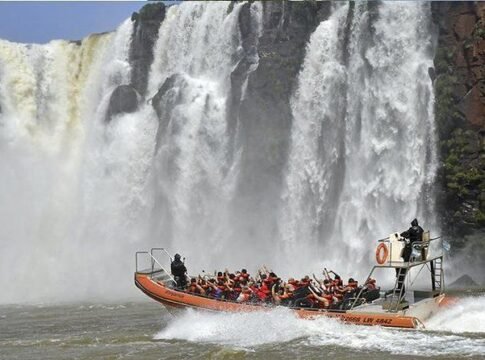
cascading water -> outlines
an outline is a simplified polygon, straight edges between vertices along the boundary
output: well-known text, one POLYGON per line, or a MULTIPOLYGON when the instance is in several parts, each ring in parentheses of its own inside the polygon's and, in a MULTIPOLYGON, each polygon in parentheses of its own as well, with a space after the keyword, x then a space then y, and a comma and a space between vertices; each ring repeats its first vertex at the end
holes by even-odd
MULTIPOLYGON (((234 191, 236 160, 230 158, 231 148, 227 118, 227 106, 231 89, 231 73, 242 56, 241 41, 238 26, 238 17, 243 4, 235 4, 211 2, 169 8, 167 17, 160 28, 159 38, 155 48, 155 59, 151 71, 149 92, 155 94, 158 89, 170 83, 170 88, 165 91, 160 90, 153 100, 155 107, 160 108, 160 124, 157 154, 155 159, 156 175, 155 183, 157 207, 154 212, 153 232, 158 239, 187 254, 197 253, 197 257, 191 261, 199 266, 225 266, 226 259, 217 260, 216 253, 225 251, 232 236, 228 207, 234 191)), ((261 21, 261 4, 251 4, 251 13, 256 27, 261 21)))
POLYGON ((346 5, 337 7, 329 19, 321 23, 311 38, 299 80, 299 85, 292 102, 294 118, 291 153, 287 173, 286 205, 282 213, 287 220, 282 233, 287 244, 300 247, 302 239, 321 246, 323 262, 352 273, 370 262, 370 249, 377 239, 407 226, 414 217, 420 218, 425 227, 436 230, 431 210, 433 202, 429 192, 436 170, 432 84, 427 70, 434 65, 429 4, 399 3, 355 3, 347 9, 346 5))
MULTIPOLYGON (((245 4, 187 2, 169 8, 161 25, 148 78, 148 90, 136 111, 106 117, 112 93, 120 85, 129 85, 132 72, 129 55, 133 23, 128 19, 114 33, 89 36, 79 44, 56 40, 46 45, 23 45, 0 41, 0 219, 2 251, 0 255, 0 302, 29 301, 40 299, 74 300, 87 297, 137 294, 132 286, 133 254, 138 249, 163 245, 187 255, 190 268, 196 272, 205 267, 246 266, 253 270, 265 260, 283 275, 300 275, 328 263, 342 270, 341 259, 349 257, 367 263, 371 241, 407 224, 416 215, 427 224, 433 221, 427 210, 428 188, 434 177, 433 94, 427 71, 432 64, 429 4, 338 4, 312 34, 291 102, 293 119, 283 192, 270 187, 276 204, 283 204, 271 214, 251 214, 272 237, 264 238, 233 225, 249 213, 238 208, 236 198, 243 197, 240 159, 250 146, 240 128, 266 126, 240 117, 236 125, 227 121, 234 69, 245 55, 239 21, 245 4)), ((263 21, 274 21, 265 15, 262 3, 251 3, 249 27, 261 36, 263 21)), ((259 56, 253 54, 248 74, 258 67, 259 56)), ((244 85, 240 92, 243 99, 249 89, 244 85)))
POLYGON ((62 41, 54 41, 46 45, 22 45, 2 41, 0 45, 1 91, 1 148, 2 184, 0 192, 2 219, 2 241, 1 268, 2 302, 48 298, 61 299, 78 299, 92 294, 103 295, 103 282, 93 277, 97 269, 103 272, 125 272, 132 265, 130 260, 120 256, 120 250, 139 238, 147 224, 140 222, 143 206, 135 206, 146 180, 146 156, 152 157, 156 127, 154 115, 139 119, 129 114, 112 119, 107 125, 104 118, 109 97, 115 87, 128 82, 130 73, 128 53, 133 25, 128 19, 112 34, 89 36, 79 45, 62 41), (72 284, 66 292, 66 283, 72 284))

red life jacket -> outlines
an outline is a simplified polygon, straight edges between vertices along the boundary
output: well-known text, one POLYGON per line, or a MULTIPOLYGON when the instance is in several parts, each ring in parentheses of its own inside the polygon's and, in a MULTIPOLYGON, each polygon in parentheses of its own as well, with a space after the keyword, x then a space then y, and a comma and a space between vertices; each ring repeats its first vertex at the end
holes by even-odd
POLYGON ((375 290, 377 288, 376 285, 376 280, 374 279, 369 279, 366 283, 367 289, 370 290, 375 290))
POLYGON ((269 294, 271 292, 270 289, 270 284, 268 282, 264 281, 261 286, 260 289, 260 291, 264 292, 265 294, 269 294))
POLYGON ((331 305, 333 302, 333 295, 331 294, 324 294, 322 297, 327 300, 328 300, 331 305))
POLYGON ((356 281, 352 282, 349 282, 347 286, 348 286, 354 289, 358 287, 358 282, 356 281))

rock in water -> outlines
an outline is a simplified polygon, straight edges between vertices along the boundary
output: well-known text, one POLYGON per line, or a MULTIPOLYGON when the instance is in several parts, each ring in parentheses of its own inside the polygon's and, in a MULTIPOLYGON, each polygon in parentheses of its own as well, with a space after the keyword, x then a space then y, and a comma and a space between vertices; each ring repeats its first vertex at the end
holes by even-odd
POLYGON ((447 287, 453 289, 460 289, 477 287, 478 285, 469 275, 465 274, 460 277, 447 287))
POLYGON ((108 109, 105 120, 110 121, 113 116, 120 114, 127 113, 131 113, 137 110, 138 107, 139 95, 135 88, 130 85, 120 85, 115 89, 111 95, 108 109))

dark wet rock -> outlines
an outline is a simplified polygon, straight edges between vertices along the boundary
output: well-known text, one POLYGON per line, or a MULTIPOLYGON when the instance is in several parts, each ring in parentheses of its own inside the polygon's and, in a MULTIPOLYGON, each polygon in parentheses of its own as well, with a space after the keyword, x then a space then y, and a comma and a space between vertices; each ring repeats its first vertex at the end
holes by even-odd
POLYGON ((155 43, 158 37, 158 33, 161 22, 164 20, 166 7, 163 2, 151 2, 143 7, 139 13, 133 13, 131 19, 134 23, 134 28, 133 39, 130 50, 130 62, 133 68, 131 82, 140 95, 144 96, 147 88, 149 71, 151 65, 153 61, 154 56, 153 52, 155 43))
POLYGON ((436 70, 435 89, 435 118, 438 132, 441 167, 438 173, 437 206, 443 229, 453 239, 452 243, 465 247, 463 240, 469 236, 482 233, 485 229, 485 202, 481 195, 485 187, 485 40, 485 3, 477 2, 432 2, 431 6, 433 19, 438 31, 438 42, 434 61, 436 70))
POLYGON ((297 77, 305 55, 305 48, 310 36, 321 21, 328 17, 331 4, 327 2, 262 2, 263 11, 262 35, 258 38, 253 22, 254 18, 250 4, 245 4, 239 15, 239 27, 242 39, 243 56, 231 75, 232 88, 229 118, 230 129, 237 132, 232 139, 236 149, 240 149, 241 158, 238 188, 235 192, 238 196, 234 203, 242 217, 233 222, 240 227, 236 232, 252 238, 263 238, 270 235, 263 233, 272 227, 262 223, 257 219, 266 218, 278 205, 274 203, 279 198, 290 139, 292 117, 290 105, 290 99, 297 83, 297 77))
POLYGON ((479 285, 467 274, 465 274, 460 277, 448 286, 449 289, 464 289, 478 287, 479 285))
POLYGON ((134 87, 130 85, 120 85, 115 89, 111 95, 110 99, 107 113, 106 117, 106 121, 109 121, 114 116, 125 113, 131 113, 136 111, 138 107, 139 101, 140 96, 134 87))
POLYGON ((158 150, 162 135, 165 134, 173 110, 182 100, 181 96, 183 89, 187 87, 188 85, 182 74, 174 74, 167 78, 159 89, 155 96, 151 99, 151 103, 156 113, 159 120, 159 125, 156 138, 156 150, 158 150))

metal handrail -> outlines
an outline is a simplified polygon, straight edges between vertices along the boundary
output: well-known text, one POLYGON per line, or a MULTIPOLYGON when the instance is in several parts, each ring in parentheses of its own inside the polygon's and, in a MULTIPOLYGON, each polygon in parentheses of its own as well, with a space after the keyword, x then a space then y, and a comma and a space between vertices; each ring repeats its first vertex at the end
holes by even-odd
POLYGON ((153 256, 153 252, 156 251, 162 251, 166 253, 170 260, 171 261, 173 261, 173 259, 170 253, 164 248, 152 248, 150 251, 150 252, 153 256))
POLYGON ((155 272, 154 266, 156 262, 160 268, 160 269, 164 271, 174 283, 176 283, 175 279, 172 276, 161 264, 153 255, 153 251, 156 250, 162 250, 167 251, 161 248, 153 248, 149 251, 151 252, 145 251, 139 251, 135 253, 136 272, 138 272, 138 255, 141 254, 146 254, 150 257, 151 263, 151 273, 155 272))
MULTIPOLYGON (((374 265, 369 274, 367 278, 371 278, 375 270, 379 268, 394 268, 398 269, 401 273, 401 269, 405 269, 409 270, 412 268, 419 266, 423 266, 429 263, 432 263, 439 259, 443 260, 443 255, 439 255, 422 261, 414 262, 404 262, 399 265, 374 265)), ((351 311, 354 308, 364 292, 365 286, 363 286, 357 294, 350 308, 351 311)), ((398 275, 396 275, 396 281, 392 292, 391 302, 391 306, 393 305, 393 301, 396 294, 395 294, 398 281, 398 275)), ((401 287, 398 297, 396 308, 398 305, 400 300, 403 295, 403 287, 401 287)), ((444 280, 443 278, 443 282, 440 286, 440 292, 443 292, 444 280)), ((408 270, 403 281, 404 282, 409 275, 408 270)), ((389 311, 393 312, 391 308, 389 311)), ((394 311, 397 311, 397 307, 394 311)), ((440 270, 443 272, 443 269, 440 270)))

